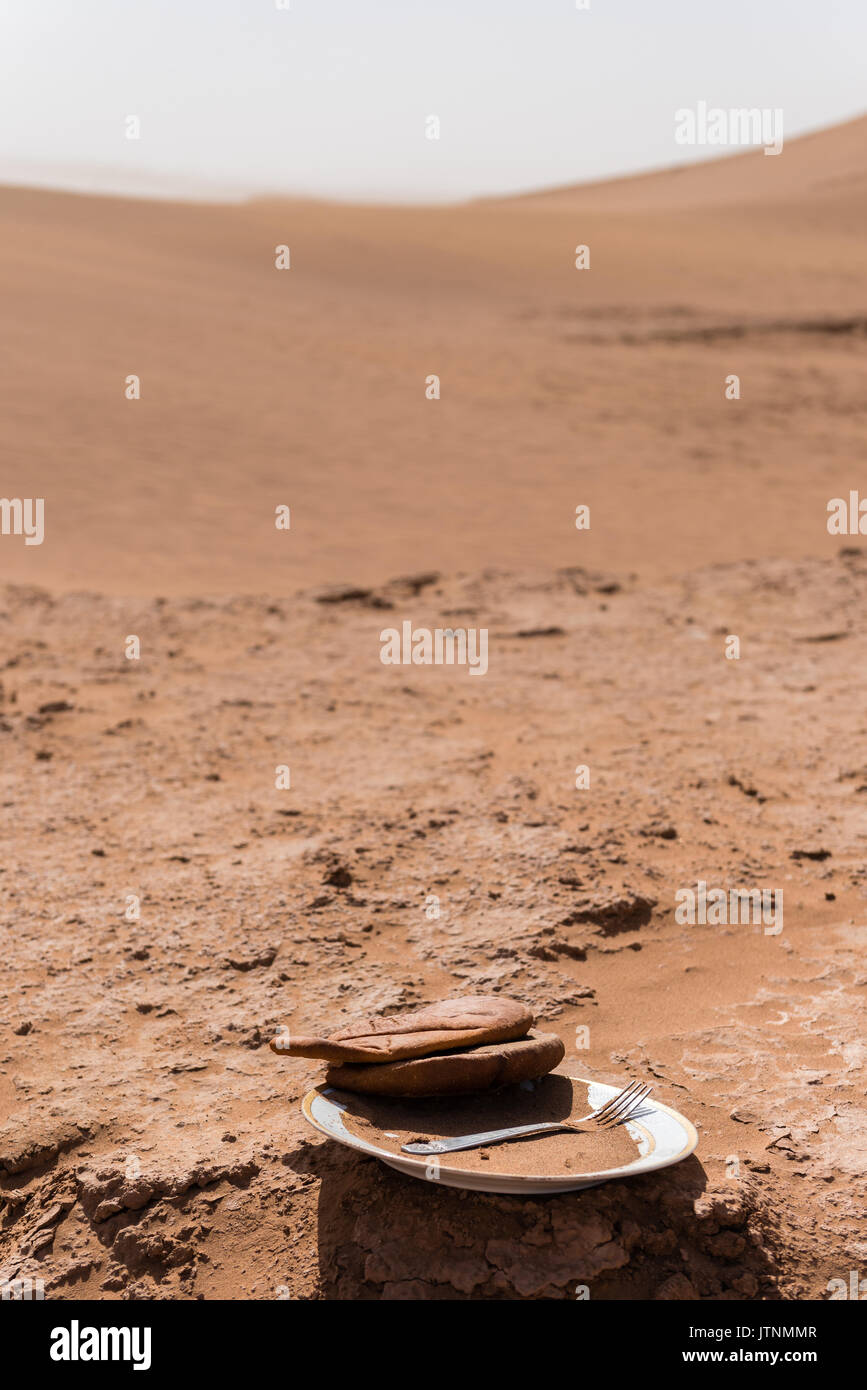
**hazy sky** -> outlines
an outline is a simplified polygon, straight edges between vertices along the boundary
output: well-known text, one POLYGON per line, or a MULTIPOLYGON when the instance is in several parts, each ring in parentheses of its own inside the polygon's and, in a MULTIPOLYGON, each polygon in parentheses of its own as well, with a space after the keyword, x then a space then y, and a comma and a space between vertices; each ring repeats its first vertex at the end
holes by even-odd
POLYGON ((702 100, 717 106, 782 107, 787 136, 860 114, 867 104, 867 0, 591 0, 590 11, 578 10, 575 0, 291 0, 284 11, 277 0, 0 0, 0 180, 122 190, 175 188, 311 193, 337 197, 436 199, 573 182, 715 154, 674 144, 674 111, 702 100), (432 114, 442 123, 439 141, 425 139, 425 121, 432 114), (141 119, 141 139, 126 139, 125 117, 141 119))

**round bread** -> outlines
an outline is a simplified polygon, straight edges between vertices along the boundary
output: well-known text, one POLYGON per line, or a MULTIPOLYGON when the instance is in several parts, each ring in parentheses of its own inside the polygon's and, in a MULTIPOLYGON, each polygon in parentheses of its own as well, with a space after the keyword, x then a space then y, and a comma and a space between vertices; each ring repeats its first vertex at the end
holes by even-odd
POLYGON ((289 1031, 271 1041, 271 1049, 279 1054, 317 1058, 332 1063, 387 1063, 465 1047, 523 1038, 534 1023, 532 1011, 516 1001, 498 996, 464 996, 425 1006, 397 1017, 368 1018, 327 1037, 296 1035, 289 1031))
POLYGON ((328 1084, 337 1088, 360 1093, 404 1097, 416 1097, 461 1094, 483 1091, 540 1077, 550 1071, 561 1062, 565 1054, 564 1046, 559 1036, 531 1031, 528 1036, 515 1041, 486 1045, 424 1057, 374 1065, 352 1064, 329 1066, 326 1078, 328 1084))

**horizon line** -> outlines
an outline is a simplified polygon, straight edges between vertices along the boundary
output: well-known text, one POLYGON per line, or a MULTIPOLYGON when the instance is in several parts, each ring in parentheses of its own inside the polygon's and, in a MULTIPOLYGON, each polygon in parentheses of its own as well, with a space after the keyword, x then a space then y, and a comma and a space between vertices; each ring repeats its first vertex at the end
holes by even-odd
MULTIPOLYGON (((173 202, 225 206, 274 201, 316 203, 352 207, 408 208, 437 208, 460 207, 483 202, 516 200, 605 187, 720 164, 761 152, 761 145, 722 149, 698 159, 686 159, 582 179, 501 191, 427 197, 389 195, 381 193, 347 194, 244 187, 208 176, 144 169, 132 171, 113 164, 50 166, 28 163, 32 177, 20 178, 12 167, 17 162, 0 159, 0 188, 9 191, 31 191, 85 197, 154 202, 173 202), (87 180, 116 177, 126 187, 87 187, 87 180), (163 187, 142 188, 150 181, 163 187)), ((798 132, 785 142, 789 145, 844 128, 867 118, 867 109, 852 116, 798 132)))

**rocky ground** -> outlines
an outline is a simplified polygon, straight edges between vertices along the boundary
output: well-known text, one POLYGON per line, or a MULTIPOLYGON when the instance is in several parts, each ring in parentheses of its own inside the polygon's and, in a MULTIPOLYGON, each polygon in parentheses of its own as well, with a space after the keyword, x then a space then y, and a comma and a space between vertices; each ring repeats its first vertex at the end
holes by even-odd
POLYGON ((864 716, 866 551, 849 545, 835 559, 740 561, 653 583, 577 569, 432 575, 269 598, 130 600, 9 586, 2 594, 2 970, 0 1017, 0 1275, 43 1278, 48 1298, 565 1299, 586 1284, 592 1298, 828 1298, 828 1282, 864 1268, 865 1046, 863 1039, 867 723, 864 716), (421 1184, 319 1137, 301 1119, 298 1100, 320 1078, 319 1064, 274 1056, 265 1044, 278 1023, 313 1031, 363 1013, 394 1012, 458 991, 502 992, 527 1001, 567 1045, 566 1070, 605 1081, 641 1075, 699 1127, 698 1153, 671 1170, 574 1194, 519 1200, 421 1184), (381 665, 379 631, 409 618, 417 625, 488 627, 489 671, 381 665), (696 884, 784 890, 783 932, 676 923, 675 891, 696 884), (575 788, 577 765, 590 767, 590 789, 575 788), (730 634, 740 636, 740 660, 724 656, 730 634), (140 660, 124 656, 128 636, 140 637, 140 660), (274 786, 278 766, 291 767, 291 787, 274 786))

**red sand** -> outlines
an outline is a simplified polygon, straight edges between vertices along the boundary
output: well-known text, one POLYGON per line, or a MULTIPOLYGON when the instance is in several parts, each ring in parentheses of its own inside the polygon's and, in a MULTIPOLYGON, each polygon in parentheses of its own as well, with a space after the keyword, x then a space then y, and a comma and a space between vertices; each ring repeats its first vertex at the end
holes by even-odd
POLYGON ((2 190, 4 346, 5 495, 46 498, 45 544, 2 537, 2 910, 6 966, 0 988, 0 1273, 38 1273, 50 1297, 569 1298, 585 1282, 595 1298, 816 1298, 863 1263, 864 1140, 865 550, 826 533, 826 501, 864 483, 866 121, 760 155, 594 188, 428 211, 275 202, 211 208, 2 190), (610 1082, 638 1074, 700 1127, 698 1154, 668 1172, 571 1196, 522 1200, 431 1189, 315 1137, 297 1109, 319 1066, 275 1057, 265 1045, 278 1023, 314 1028, 463 991, 513 994, 565 1039, 569 1069, 610 1082), (379 631, 403 622, 488 628, 490 671, 381 665, 379 631), (674 893, 697 882, 785 891, 784 931, 677 923, 674 893), (572 269, 576 243, 591 244, 591 271, 572 269), (292 271, 274 270, 273 247, 291 244, 292 271), (292 531, 274 529, 274 508, 292 506, 292 531), (123 399, 127 374, 141 375, 141 401, 123 399), (724 378, 740 374, 742 400, 724 400, 724 378), (275 790, 275 767, 291 764, 291 790, 275 790), (591 530, 574 530, 577 504, 591 506, 591 530), (741 660, 725 660, 726 635, 741 636, 741 660), (127 635, 141 637, 141 661, 124 659, 127 635), (424 399, 430 373, 441 376, 442 400, 424 399), (575 790, 575 766, 587 763, 592 786, 575 790))

